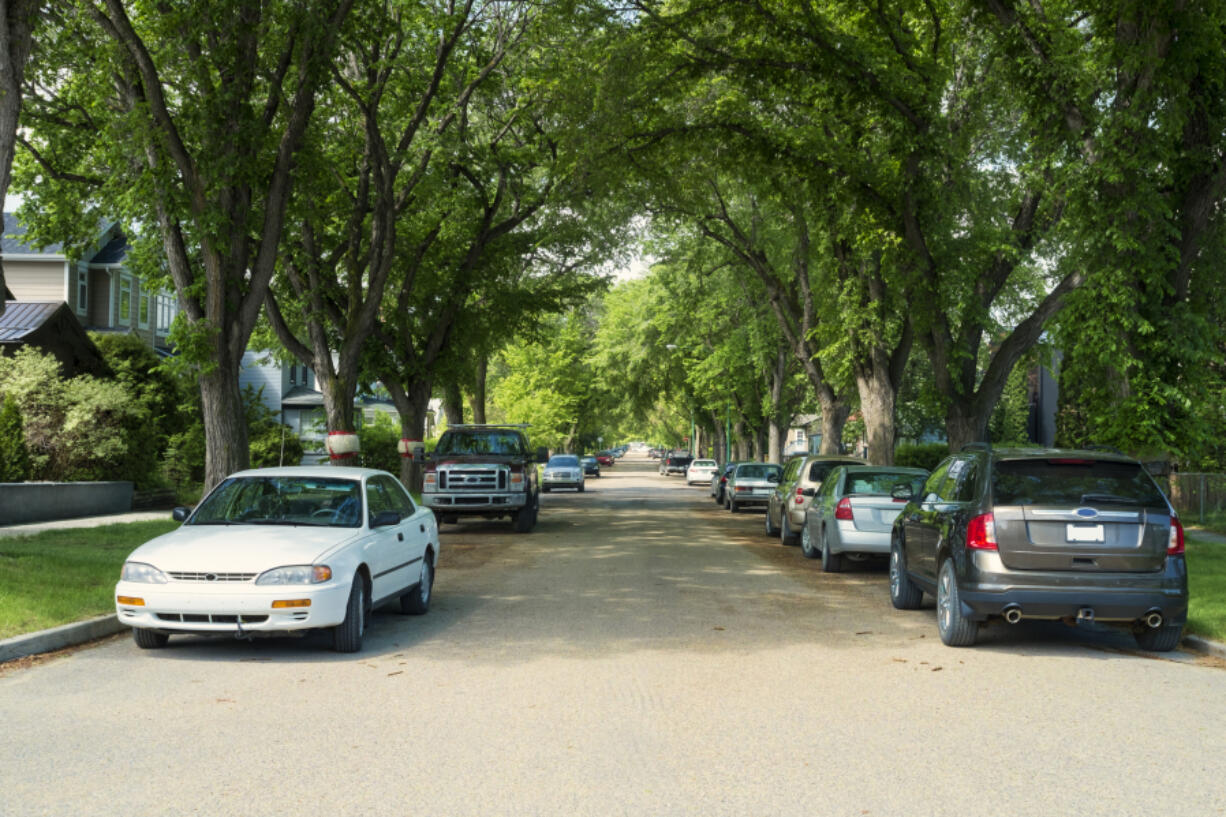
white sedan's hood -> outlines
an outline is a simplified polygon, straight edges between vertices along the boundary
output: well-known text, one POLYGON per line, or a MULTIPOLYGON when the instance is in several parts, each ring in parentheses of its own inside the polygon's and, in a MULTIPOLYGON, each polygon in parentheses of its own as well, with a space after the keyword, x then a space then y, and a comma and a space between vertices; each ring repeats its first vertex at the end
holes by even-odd
POLYGON ((259 572, 279 566, 313 563, 326 552, 363 534, 360 529, 299 526, 235 525, 185 525, 174 531, 147 542, 132 553, 127 560, 148 563, 163 571, 188 572, 259 572))

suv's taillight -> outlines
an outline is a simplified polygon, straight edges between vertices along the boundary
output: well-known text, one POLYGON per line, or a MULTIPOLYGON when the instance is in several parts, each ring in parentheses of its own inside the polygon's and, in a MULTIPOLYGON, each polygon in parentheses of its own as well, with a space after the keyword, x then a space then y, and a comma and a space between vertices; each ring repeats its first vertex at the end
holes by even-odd
POLYGON ((854 518, 849 497, 843 497, 836 505, 834 517, 837 520, 841 520, 852 521, 854 518))
POLYGON ((795 504, 799 505, 803 503, 805 499, 804 494, 804 488, 797 486, 795 493, 795 504))
POLYGON ((1170 531, 1167 552, 1168 555, 1183 555, 1185 552, 1185 536, 1183 527, 1177 516, 1170 516, 1170 531))
POLYGON ((998 550, 995 534, 993 514, 989 513, 972 518, 968 524, 966 539, 966 545, 967 549, 984 550, 998 550))

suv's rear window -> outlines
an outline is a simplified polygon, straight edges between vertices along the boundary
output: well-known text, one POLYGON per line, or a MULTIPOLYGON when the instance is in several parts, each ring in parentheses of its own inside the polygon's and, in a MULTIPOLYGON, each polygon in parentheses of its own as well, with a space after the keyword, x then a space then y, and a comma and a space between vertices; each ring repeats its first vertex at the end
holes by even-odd
POLYGON ((993 473, 993 496, 995 505, 1046 505, 1091 506, 1107 504, 1153 507, 1165 507, 1166 503, 1153 481, 1139 465, 1134 463, 1068 458, 1009 460, 996 462, 993 473))
POLYGON ((889 495, 894 487, 899 484, 911 484, 913 493, 919 493, 927 474, 918 474, 900 473, 893 471, 883 471, 881 472, 863 472, 849 474, 844 494, 853 494, 889 495))

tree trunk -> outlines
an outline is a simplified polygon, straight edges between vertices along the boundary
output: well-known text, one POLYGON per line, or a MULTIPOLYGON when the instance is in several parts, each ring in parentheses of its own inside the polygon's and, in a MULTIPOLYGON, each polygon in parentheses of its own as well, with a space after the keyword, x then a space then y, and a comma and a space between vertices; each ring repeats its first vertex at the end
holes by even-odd
POLYGON ((824 455, 837 455, 842 453, 842 438, 843 430, 850 413, 850 407, 845 401, 832 397, 833 392, 819 391, 819 403, 821 407, 821 414, 822 438, 819 452, 824 455))
POLYGON ((443 407, 448 426, 464 424, 463 410, 464 404, 462 391, 459 382, 449 381, 443 385, 443 407))
POLYGON ((713 433, 714 449, 713 454, 715 459, 721 464, 727 462, 729 458, 725 444, 726 444, 724 418, 720 413, 712 411, 711 414, 712 423, 714 431, 713 433))
POLYGON ((856 382, 860 398, 860 409, 865 425, 865 432, 868 448, 868 461, 875 465, 893 465, 894 461, 896 389, 890 378, 888 369, 880 366, 857 370, 856 382))
POLYGON ((220 355, 216 367, 200 377, 200 385, 206 448, 205 453, 205 488, 206 492, 230 475, 249 467, 250 458, 248 434, 242 397, 238 387, 238 366, 220 355))
POLYGON ((316 381, 323 398, 327 431, 356 431, 355 420, 354 397, 356 393, 356 383, 346 383, 339 377, 329 372, 322 376, 316 371, 316 381))
MULTIPOLYGON (((400 416, 401 434, 403 438, 414 440, 423 440, 425 436, 426 417, 432 388, 430 381, 413 380, 403 387, 400 383, 388 382, 385 385, 400 416)), ((400 479, 403 485, 411 491, 420 494, 422 487, 423 464, 421 460, 402 457, 400 479)))
MULTIPOLYGON (((26 63, 31 50, 33 29, 39 15, 41 3, 31 0, 5 0, 0 6, 0 201, 4 200, 9 187, 12 161, 14 155, 22 97, 22 86, 26 63)), ((0 265, 0 316, 5 312, 5 282, 3 265, 0 265)))
POLYGON ((471 400, 472 422, 478 424, 486 424, 486 390, 488 367, 488 357, 482 354, 477 360, 471 400))
POLYGON ((991 414, 991 409, 977 411, 973 404, 963 401, 955 401, 950 404, 946 413, 946 428, 950 453, 958 453, 967 443, 988 441, 988 424, 991 414))

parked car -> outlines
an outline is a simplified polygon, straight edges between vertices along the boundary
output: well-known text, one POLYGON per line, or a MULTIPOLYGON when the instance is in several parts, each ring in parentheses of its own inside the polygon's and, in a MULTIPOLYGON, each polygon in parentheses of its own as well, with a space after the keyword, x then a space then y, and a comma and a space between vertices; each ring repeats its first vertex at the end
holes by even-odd
POLYGON ((714 459, 693 459, 687 467, 685 474, 687 484, 704 483, 709 483, 713 475, 718 469, 718 465, 714 459))
POLYGON ((660 467, 660 474, 667 476, 678 474, 684 475, 693 459, 693 457, 687 453, 682 452, 680 453, 672 453, 662 459, 660 467))
POLYGON ((805 513, 814 495, 829 472, 839 465, 866 464, 864 460, 852 457, 813 454, 794 457, 785 463, 781 479, 770 497, 765 516, 765 531, 768 536, 780 536, 783 544, 788 545, 797 543, 805 521, 805 513))
POLYGON ((118 621, 133 628, 134 642, 142 649, 164 648, 171 634, 222 635, 241 638, 317 630, 330 631, 333 649, 343 653, 359 650, 372 609, 389 602, 398 602, 402 613, 427 613, 440 546, 435 516, 429 509, 417 506, 398 480, 386 472, 370 469, 315 466, 257 469, 239 472, 220 482, 193 511, 176 507, 173 518, 185 524, 136 548, 125 561, 114 593, 118 621))
POLYGON ((597 452, 595 456, 599 464, 604 467, 612 467, 615 463, 615 458, 609 450, 597 452))
POLYGON ((585 472, 577 455, 569 454, 557 454, 549 458, 544 467, 541 482, 542 491, 547 492, 558 488, 573 489, 579 492, 585 492, 585 472))
POLYGON ((775 486, 781 477, 783 467, 774 463, 747 462, 738 464, 730 473, 725 489, 725 508, 734 513, 743 508, 752 505, 766 505, 775 486))
POLYGON ((801 527, 801 550, 806 558, 820 558, 824 572, 838 572, 842 569, 844 553, 860 559, 867 554, 889 555, 892 525, 906 502, 893 496, 894 487, 904 483, 911 493, 918 493, 929 473, 925 469, 853 465, 835 467, 827 475, 806 513, 805 521, 801 527))
POLYGON ((1130 626, 1142 650, 1167 651, 1178 645, 1187 616, 1188 594, 1183 528, 1173 508, 1145 469, 1132 458, 1099 450, 997 449, 978 443, 941 462, 915 495, 901 487, 894 496, 909 500, 894 525, 890 559, 890 598, 897 609, 917 609, 925 592, 936 596, 938 631, 945 645, 973 645, 981 623, 996 615, 1013 624, 1024 618, 1119 622, 1130 626))
POLYGON ((735 468, 741 462, 733 461, 721 465, 712 476, 710 493, 716 504, 725 505, 725 489, 728 478, 735 468))
POLYGON ((595 476, 599 478, 601 476, 600 465, 595 456, 588 455, 581 458, 580 460, 585 476, 595 476))

